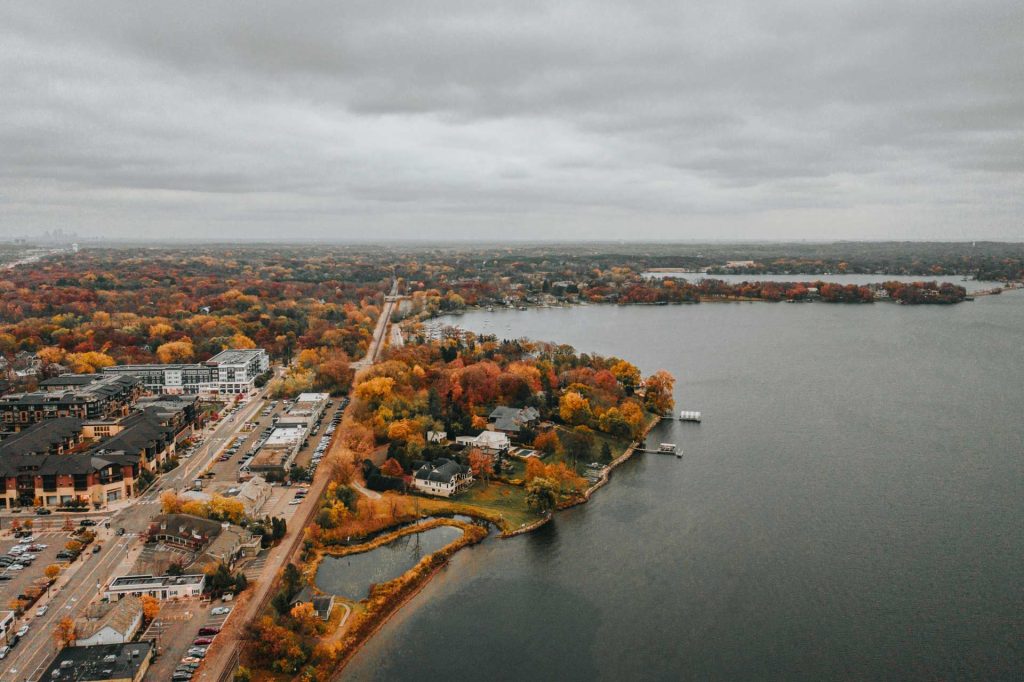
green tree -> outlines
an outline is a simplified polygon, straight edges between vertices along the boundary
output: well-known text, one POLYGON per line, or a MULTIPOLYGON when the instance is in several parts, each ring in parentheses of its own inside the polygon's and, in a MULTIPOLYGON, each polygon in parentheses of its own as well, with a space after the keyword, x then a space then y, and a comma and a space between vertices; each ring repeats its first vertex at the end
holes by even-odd
POLYGON ((549 513, 555 506, 557 497, 556 496, 557 484, 549 479, 545 478, 534 478, 531 482, 527 484, 527 503, 530 508, 539 513, 549 513))

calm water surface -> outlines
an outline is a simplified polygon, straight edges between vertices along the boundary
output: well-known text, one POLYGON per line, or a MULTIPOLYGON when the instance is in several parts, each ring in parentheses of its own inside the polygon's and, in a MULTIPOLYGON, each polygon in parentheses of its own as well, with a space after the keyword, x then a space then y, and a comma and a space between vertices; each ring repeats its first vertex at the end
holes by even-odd
POLYGON ((392 580, 416 565, 423 557, 444 547, 462 536, 463 530, 452 526, 440 526, 422 532, 405 535, 372 551, 339 557, 327 556, 322 560, 315 577, 315 584, 323 592, 358 600, 366 597, 371 585, 392 580))
POLYGON ((677 375, 677 407, 704 411, 704 424, 666 423, 652 434, 653 441, 675 441, 685 449, 686 457, 635 456, 589 504, 564 513, 536 534, 509 540, 491 540, 461 553, 367 645, 346 671, 346 678, 361 680, 621 680, 1022 679, 1024 664, 1024 293, 1016 292, 950 307, 729 304, 657 307, 591 307, 467 314, 454 320, 468 328, 509 337, 526 336, 567 342, 580 349, 628 357, 648 372, 664 367, 677 375))

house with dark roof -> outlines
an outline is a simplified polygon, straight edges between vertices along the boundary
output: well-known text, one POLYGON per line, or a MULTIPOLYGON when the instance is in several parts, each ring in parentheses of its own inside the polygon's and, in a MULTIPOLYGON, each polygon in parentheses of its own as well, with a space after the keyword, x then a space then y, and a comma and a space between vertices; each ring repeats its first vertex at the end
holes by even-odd
POLYGON ((290 606, 294 606, 305 603, 310 603, 319 617, 325 622, 329 620, 330 613, 334 605, 335 599, 334 595, 323 595, 317 594, 309 585, 305 585, 290 602, 290 606))
POLYGON ((522 430, 535 427, 540 417, 538 410, 534 407, 518 408, 503 406, 497 406, 490 414, 488 418, 488 430, 501 432, 511 437, 517 437, 522 430))
POLYGON ((220 522, 186 514, 161 514, 154 517, 149 526, 146 537, 147 542, 160 542, 194 551, 200 551, 209 545, 222 531, 222 526, 220 522))
POLYGON ((445 458, 440 458, 430 462, 417 463, 413 476, 413 486, 415 490, 428 494, 446 497, 450 497, 470 487, 474 481, 469 467, 445 458))

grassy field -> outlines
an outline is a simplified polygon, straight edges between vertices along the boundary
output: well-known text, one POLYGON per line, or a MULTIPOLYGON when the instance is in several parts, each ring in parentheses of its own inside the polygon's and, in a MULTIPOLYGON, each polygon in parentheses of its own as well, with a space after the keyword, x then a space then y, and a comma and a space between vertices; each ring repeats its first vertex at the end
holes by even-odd
POLYGON ((421 498, 420 509, 425 512, 462 512, 472 515, 474 511, 481 511, 485 517, 492 517, 496 514, 501 517, 504 530, 514 530, 538 519, 538 515, 527 507, 525 488, 492 481, 485 485, 481 482, 475 483, 472 488, 452 499, 421 498))

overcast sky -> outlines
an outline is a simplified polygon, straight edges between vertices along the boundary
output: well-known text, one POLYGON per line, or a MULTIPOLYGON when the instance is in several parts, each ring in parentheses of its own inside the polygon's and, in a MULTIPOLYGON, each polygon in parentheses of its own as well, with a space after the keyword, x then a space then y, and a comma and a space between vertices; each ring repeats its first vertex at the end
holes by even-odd
POLYGON ((744 0, 625 2, 435 2, 390 0, 310 2, 30 2, 0 3, 0 238, 58 228, 109 237, 191 238, 776 239, 1024 239, 1024 3, 1019 0, 830 1, 744 0))

